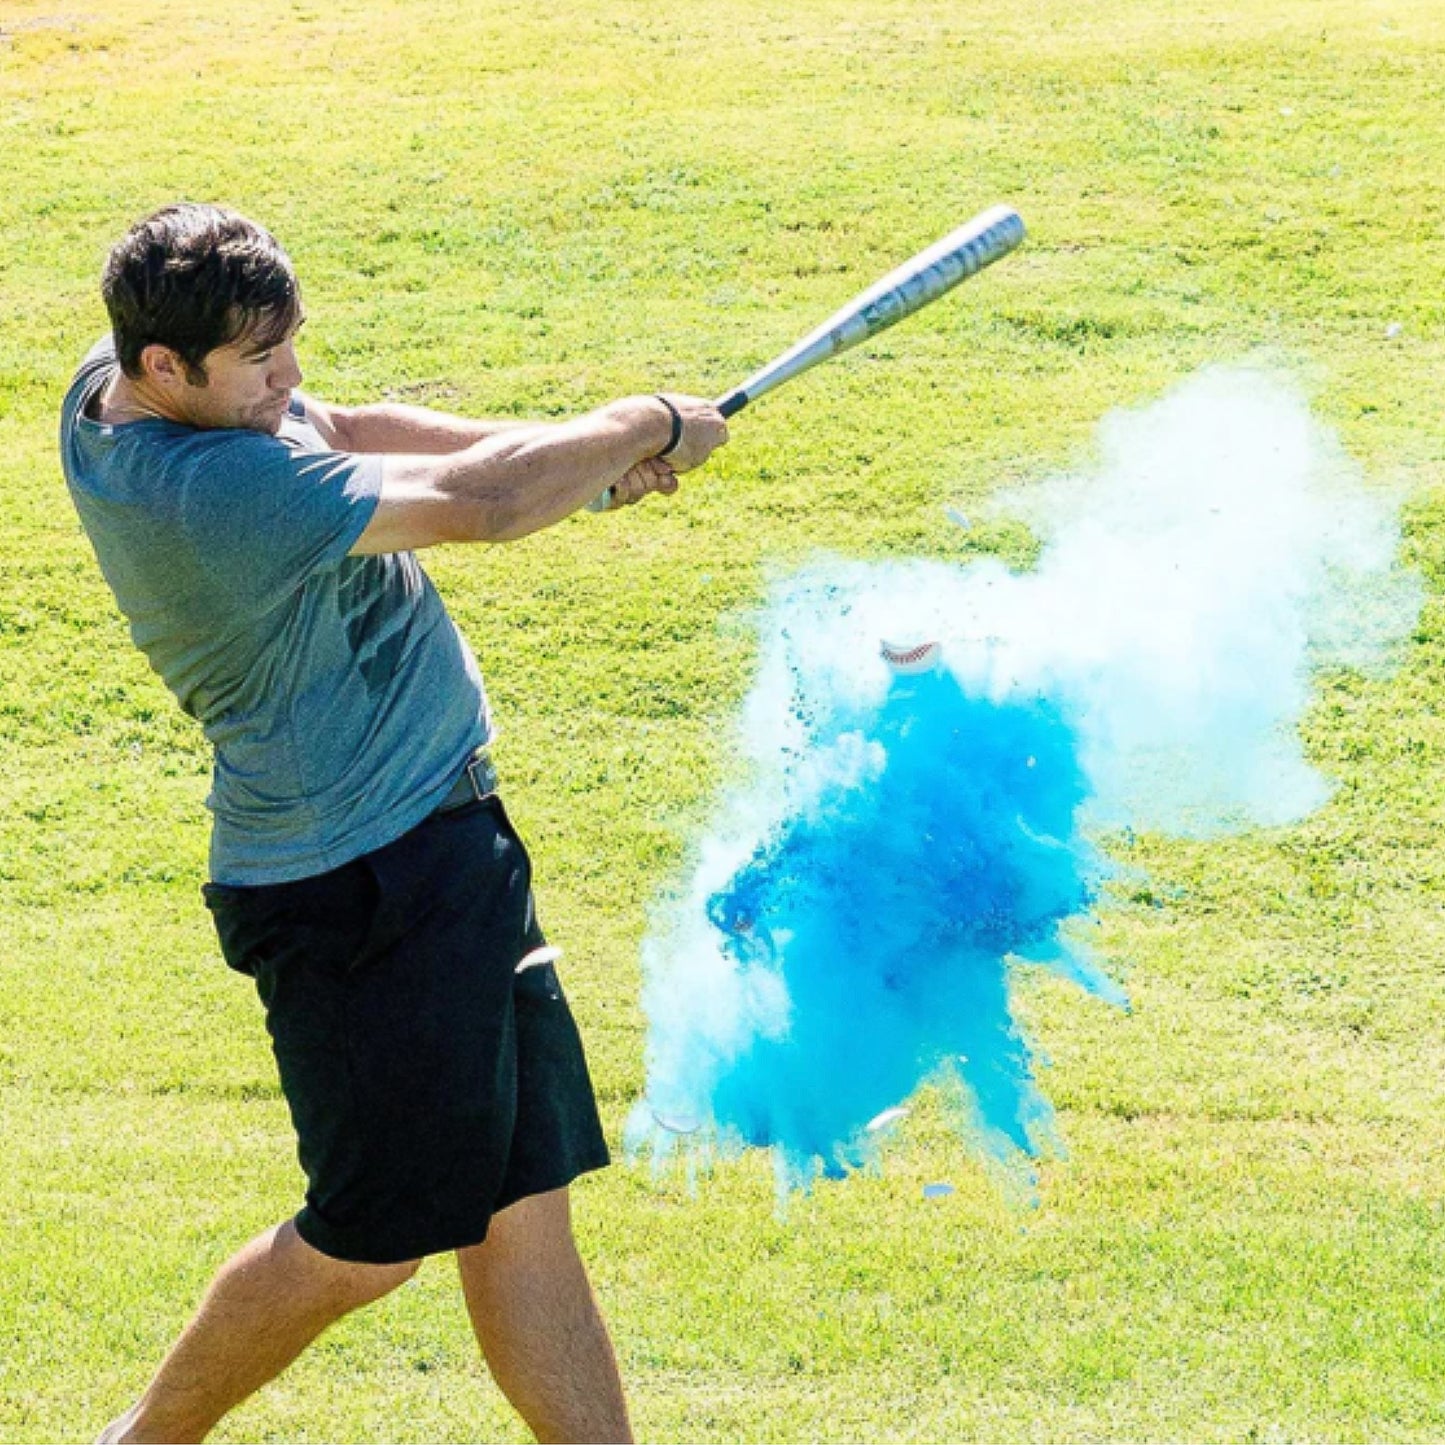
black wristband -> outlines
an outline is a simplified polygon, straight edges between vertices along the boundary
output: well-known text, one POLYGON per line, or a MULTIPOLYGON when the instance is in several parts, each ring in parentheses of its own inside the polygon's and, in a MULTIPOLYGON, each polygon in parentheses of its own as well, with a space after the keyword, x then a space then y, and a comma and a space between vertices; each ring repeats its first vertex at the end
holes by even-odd
POLYGON ((683 419, 677 408, 663 396, 657 394, 655 398, 665 406, 671 418, 671 431, 667 445, 660 452, 656 454, 659 459, 665 458, 675 450, 681 440, 683 432, 683 419))

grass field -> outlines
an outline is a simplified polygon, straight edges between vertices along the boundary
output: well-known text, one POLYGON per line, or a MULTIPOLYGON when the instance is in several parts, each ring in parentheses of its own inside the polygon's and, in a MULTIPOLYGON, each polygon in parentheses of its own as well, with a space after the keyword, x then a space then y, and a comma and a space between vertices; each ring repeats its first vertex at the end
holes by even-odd
MULTIPOLYGON (((503 0, 256 0, 235 4, 0 0, 0 1311, 0 1439, 84 1440, 133 1397, 222 1258, 297 1205, 299 1174, 254 994, 222 965, 200 897, 207 833, 204 743, 132 650, 64 493, 53 442, 57 404, 76 359, 104 325, 95 282, 106 247, 131 219, 174 197, 225 200, 272 226, 297 260, 308 295, 308 387, 342 403, 391 396, 481 415, 561 415, 640 388, 720 392, 876 275, 989 203, 1011 201, 1031 223, 1030 246, 956 299, 739 418, 733 445, 677 499, 494 550, 438 551, 427 564, 482 660, 505 732, 501 760, 615 1139, 643 1080, 637 953, 649 903, 675 875, 722 782, 753 651, 749 616, 773 570, 827 549, 856 556, 1029 556, 1017 527, 950 528, 942 508, 1080 461, 1107 409, 1149 399, 1205 362, 1265 352, 1292 368, 1371 476, 1408 485, 1407 548, 1431 594, 1403 671, 1388 684, 1333 678, 1306 724, 1311 755, 1340 788, 1304 826, 1206 846, 1140 839, 1130 857, 1148 872, 1104 916, 1104 951, 1135 1001, 1129 1016, 1034 980, 1023 998, 1072 1155, 1045 1169, 1039 1208, 1012 1211, 928 1108, 913 1116, 883 1175, 821 1187, 779 1220, 765 1159, 729 1164, 697 1194, 624 1165, 579 1185, 580 1236, 613 1326, 643 1436, 679 1440, 1438 1440, 1445 1429, 1445 448, 1445 11, 1436 0, 950 0, 715 0, 705 7, 591 0, 552 9, 503 0), (921 1184, 943 1178, 958 1192, 925 1202, 921 1184)), ((525 1439, 480 1367, 446 1261, 350 1321, 221 1429, 225 1441, 525 1439)))

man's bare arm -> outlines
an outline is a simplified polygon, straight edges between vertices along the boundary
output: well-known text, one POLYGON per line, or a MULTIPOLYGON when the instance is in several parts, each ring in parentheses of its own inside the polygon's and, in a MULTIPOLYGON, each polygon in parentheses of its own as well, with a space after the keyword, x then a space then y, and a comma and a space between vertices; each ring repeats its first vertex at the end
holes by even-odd
POLYGON ((655 397, 634 397, 615 402, 568 422, 512 428, 489 437, 464 450, 443 455, 385 455, 381 497, 370 523, 352 550, 358 555, 413 550, 445 541, 514 541, 571 515, 610 486, 618 483, 623 501, 634 501, 649 493, 676 490, 675 472, 698 466, 727 436, 726 424, 710 401, 676 396, 668 398, 683 419, 682 437, 665 463, 657 458, 671 438, 673 424, 669 409, 655 397))
POLYGON ((513 421, 475 420, 402 403, 379 403, 347 408, 302 394, 307 416, 330 448, 351 453, 442 455, 462 451, 498 435, 525 429, 536 430, 543 424, 513 421))

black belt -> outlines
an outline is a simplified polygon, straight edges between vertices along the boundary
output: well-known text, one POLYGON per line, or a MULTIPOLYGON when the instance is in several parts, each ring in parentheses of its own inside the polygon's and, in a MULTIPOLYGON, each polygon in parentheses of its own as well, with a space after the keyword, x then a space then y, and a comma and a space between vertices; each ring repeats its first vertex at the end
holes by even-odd
POLYGON ((498 776, 487 747, 478 749, 467 763, 450 791, 437 808, 438 812, 450 811, 496 794, 498 787, 498 776))

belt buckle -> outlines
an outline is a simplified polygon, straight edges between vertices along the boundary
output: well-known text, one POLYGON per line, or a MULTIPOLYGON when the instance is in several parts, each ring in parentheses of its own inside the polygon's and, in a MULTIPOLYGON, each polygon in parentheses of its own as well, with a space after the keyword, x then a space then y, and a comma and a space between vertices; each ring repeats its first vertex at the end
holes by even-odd
POLYGON ((497 782, 496 772, 487 753, 480 752, 467 762, 464 771, 472 787, 475 797, 480 802, 495 793, 497 782))

